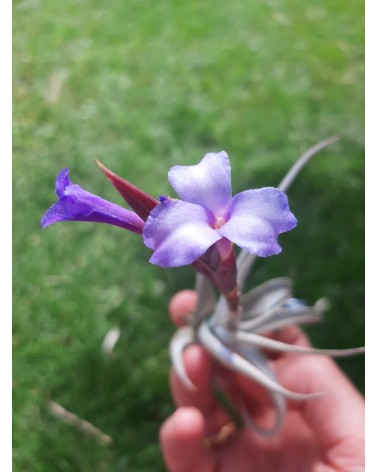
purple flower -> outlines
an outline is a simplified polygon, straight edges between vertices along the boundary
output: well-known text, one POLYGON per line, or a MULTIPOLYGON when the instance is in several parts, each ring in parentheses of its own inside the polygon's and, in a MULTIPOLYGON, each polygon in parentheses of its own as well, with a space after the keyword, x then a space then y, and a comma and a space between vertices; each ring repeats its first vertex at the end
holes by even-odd
POLYGON ((68 175, 68 169, 62 169, 57 177, 55 190, 59 200, 46 212, 41 221, 42 228, 59 221, 84 221, 105 223, 114 225, 141 234, 145 223, 137 214, 99 197, 88 192, 79 186, 71 182, 68 175))
POLYGON ((150 262, 163 267, 170 267, 186 265, 192 263, 202 255, 208 248, 224 237, 250 253, 263 257, 281 253, 281 248, 277 240, 279 234, 290 230, 296 226, 296 219, 289 209, 287 196, 280 190, 270 187, 244 191, 232 197, 231 182, 231 169, 227 153, 223 151, 219 153, 208 153, 197 166, 175 166, 169 171, 168 178, 173 188, 183 200, 178 200, 167 197, 161 197, 161 203, 151 211, 143 230, 143 236, 146 246, 154 250, 150 262))

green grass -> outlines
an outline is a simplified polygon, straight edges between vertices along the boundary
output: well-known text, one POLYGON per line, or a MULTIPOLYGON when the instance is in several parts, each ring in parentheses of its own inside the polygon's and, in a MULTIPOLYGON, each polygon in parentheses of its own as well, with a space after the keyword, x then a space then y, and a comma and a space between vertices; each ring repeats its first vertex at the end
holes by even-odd
MULTIPOLYGON (((40 231, 39 219, 54 200, 53 185, 58 169, 69 166, 72 179, 87 189, 121 204, 121 200, 94 165, 95 158, 154 195, 171 192, 166 173, 173 164, 196 164, 207 151, 227 150, 232 161, 234 193, 252 187, 275 185, 303 150, 334 133, 342 138, 310 164, 289 192, 290 204, 299 221, 298 229, 281 237, 283 254, 259 263, 250 285, 274 276, 287 275, 294 277, 296 295, 311 302, 326 295, 332 304, 324 323, 308 331, 317 346, 342 347, 363 345, 364 277, 364 214, 363 3, 324 0, 315 4, 298 0, 220 2, 216 0, 181 2, 171 0, 83 1, 26 0, 14 2, 14 210, 13 221, 14 247, 14 470, 40 472, 59 471, 164 471, 157 440, 159 425, 173 409, 167 385, 168 364, 167 345, 173 329, 166 316, 167 301, 177 290, 193 286, 194 275, 191 268, 164 270, 146 264, 150 253, 136 235, 103 225, 66 223, 40 231), (108 448, 55 419, 46 408, 50 398, 96 425, 115 440, 108 448), (123 330, 113 358, 104 360, 99 351, 105 333, 116 323, 123 330)), ((343 360, 341 365, 362 391, 364 358, 343 360)))

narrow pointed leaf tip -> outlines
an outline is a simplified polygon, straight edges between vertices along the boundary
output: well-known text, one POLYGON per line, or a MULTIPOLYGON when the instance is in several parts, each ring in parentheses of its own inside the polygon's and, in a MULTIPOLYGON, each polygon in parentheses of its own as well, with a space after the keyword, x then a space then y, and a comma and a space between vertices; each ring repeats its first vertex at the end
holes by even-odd
POLYGON ((280 190, 270 187, 244 191, 232 197, 231 182, 231 168, 226 151, 216 153, 207 153, 199 164, 190 166, 175 166, 168 172, 169 181, 182 200, 172 199, 163 199, 159 205, 151 211, 143 231, 144 243, 155 252, 149 261, 163 267, 181 266, 193 263, 213 244, 223 238, 232 242, 251 253, 264 258, 282 252, 277 240, 279 234, 293 229, 297 223, 296 219, 289 209, 287 196, 280 190))
POLYGON ((99 197, 85 190, 78 185, 72 183, 68 175, 69 169, 62 169, 59 173, 56 179, 56 193, 58 198, 58 202, 51 206, 41 220, 41 224, 42 228, 60 221, 84 221, 104 223, 114 225, 136 233, 141 235, 144 225, 144 221, 135 213, 99 197))
POLYGON ((138 215, 145 221, 148 217, 152 209, 156 207, 160 202, 151 196, 129 182, 120 177, 104 166, 100 161, 96 160, 97 165, 104 174, 109 180, 118 192, 138 215))

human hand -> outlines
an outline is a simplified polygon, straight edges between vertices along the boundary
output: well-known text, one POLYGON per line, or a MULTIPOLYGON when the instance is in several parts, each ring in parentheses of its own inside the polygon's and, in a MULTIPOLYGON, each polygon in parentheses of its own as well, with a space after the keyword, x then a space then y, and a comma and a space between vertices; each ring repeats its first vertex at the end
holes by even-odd
MULTIPOLYGON (((303 402, 288 400, 288 409, 282 429, 276 437, 266 439, 247 428, 236 430, 227 412, 218 402, 212 390, 213 375, 224 378, 243 399, 250 413, 259 424, 267 426, 272 422, 272 408, 260 387, 242 376, 214 363, 207 351, 198 344, 187 348, 184 354, 186 370, 197 391, 188 391, 172 368, 170 379, 172 395, 178 408, 163 424, 160 431, 161 446, 168 469, 173 472, 237 472, 252 471, 297 472, 303 471, 316 472, 359 472, 364 470, 364 399, 335 363, 329 357, 289 354, 281 355, 271 360, 271 366, 284 387, 301 393, 326 392, 322 397, 303 402), (223 441, 217 434, 222 429, 234 432, 223 441)), ((193 312, 196 301, 195 292, 186 290, 178 293, 172 300, 170 306, 170 316, 176 325, 183 325, 183 316, 193 312)), ((290 326, 279 331, 274 337, 281 341, 306 346, 309 342, 303 332, 296 326, 290 326)))

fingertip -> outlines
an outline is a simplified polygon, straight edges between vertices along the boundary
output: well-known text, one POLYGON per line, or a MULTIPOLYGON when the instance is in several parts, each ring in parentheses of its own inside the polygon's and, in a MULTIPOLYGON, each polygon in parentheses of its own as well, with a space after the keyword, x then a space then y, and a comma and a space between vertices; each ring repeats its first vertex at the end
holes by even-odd
POLYGON ((182 290, 173 296, 169 304, 168 312, 171 319, 176 326, 180 327, 187 324, 184 319, 193 313, 195 309, 197 298, 196 292, 192 290, 182 290))
POLYGON ((205 419, 199 410, 193 407, 181 407, 163 423, 159 434, 162 451, 166 462, 170 470, 176 472, 190 470, 212 470, 212 459, 208 451, 204 446, 203 441, 205 429, 205 419))

